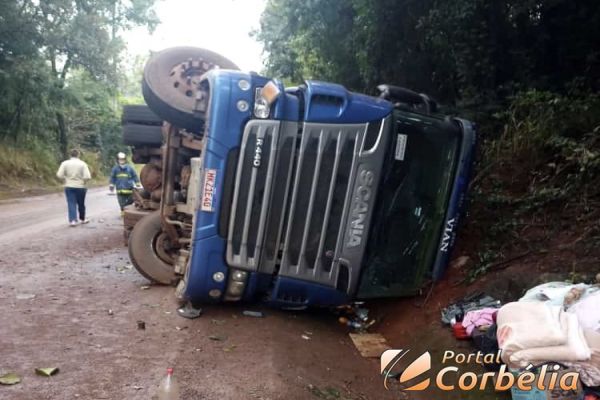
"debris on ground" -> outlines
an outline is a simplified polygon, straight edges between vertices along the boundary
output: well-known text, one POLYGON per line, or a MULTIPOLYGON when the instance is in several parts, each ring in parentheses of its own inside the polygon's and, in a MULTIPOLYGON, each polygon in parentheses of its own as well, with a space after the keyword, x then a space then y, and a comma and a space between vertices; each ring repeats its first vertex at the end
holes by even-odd
POLYGON ((208 338, 213 341, 225 341, 227 338, 225 336, 219 335, 209 335, 208 338))
POLYGON ((133 268, 134 267, 130 264, 127 264, 123 266, 118 266, 116 267, 116 271, 120 273, 124 273, 128 270, 132 270, 133 268))
POLYGON ((257 318, 262 318, 265 316, 263 312, 259 311, 258 311, 245 310, 241 313, 245 316, 257 318))
POLYGON ((112 309, 108 309, 107 311, 108 315, 112 316, 114 313, 112 309))
POLYGON ((349 335, 355 346, 362 356, 366 358, 379 358, 383 352, 391 348, 387 343, 386 339, 382 335, 378 334, 364 333, 350 333, 349 335))
POLYGON ((364 302, 355 302, 353 303, 337 307, 337 311, 342 315, 338 318, 338 322, 358 332, 366 332, 369 328, 375 324, 376 320, 369 318, 369 310, 364 307, 364 302))
POLYGON ((178 331, 181 331, 187 329, 189 328, 187 326, 179 327, 181 326, 177 326, 174 328, 178 331))
POLYGON ((311 337, 305 334, 303 334, 302 333, 301 338, 305 340, 310 340, 311 338, 311 337))
POLYGON ((201 308, 196 308, 191 305, 193 304, 187 303, 186 305, 178 309, 177 310, 178 315, 179 315, 184 318, 190 319, 194 319, 200 317, 203 311, 201 308))
POLYGON ((142 290, 146 290, 150 289, 150 286, 148 285, 144 285, 139 288, 142 290))
POLYGON ((476 292, 465 297, 461 300, 448 306, 441 311, 441 319, 444 324, 449 325, 453 325, 457 322, 462 322, 465 314, 470 311, 483 309, 484 308, 499 308, 502 303, 498 300, 481 292, 476 292))
POLYGON ((226 352, 230 352, 234 350, 237 346, 238 345, 232 345, 224 347, 223 346, 223 351, 226 352))
POLYGON ((17 384, 21 382, 21 380, 20 376, 14 373, 7 373, 1 376, 0 377, 0 384, 3 385, 13 385, 17 384))
POLYGON ((58 373, 59 372, 59 368, 55 367, 48 367, 46 368, 37 368, 36 367, 35 372, 37 375, 49 377, 54 375, 58 373))
POLYGON ((144 321, 140 320, 138 320, 137 323, 137 329, 140 330, 145 330, 146 326, 144 321))
MULTIPOLYGON (((475 347, 484 354, 500 354, 501 362, 516 373, 526 370, 539 373, 539 368, 531 366, 558 365, 557 374, 565 374, 572 371, 578 373, 583 386, 572 394, 576 397, 561 397, 561 399, 582 398, 584 393, 591 393, 588 388, 600 386, 600 285, 583 283, 575 284, 568 282, 549 282, 531 288, 518 300, 501 306, 499 301, 482 293, 477 293, 466 297, 442 310, 442 321, 451 326, 456 339, 472 340, 475 347)), ((499 369, 501 365, 495 362, 489 365, 484 365, 486 369, 499 369)), ((546 398, 546 392, 540 392, 540 398, 546 398)), ((520 394, 513 389, 513 399, 520 394)))

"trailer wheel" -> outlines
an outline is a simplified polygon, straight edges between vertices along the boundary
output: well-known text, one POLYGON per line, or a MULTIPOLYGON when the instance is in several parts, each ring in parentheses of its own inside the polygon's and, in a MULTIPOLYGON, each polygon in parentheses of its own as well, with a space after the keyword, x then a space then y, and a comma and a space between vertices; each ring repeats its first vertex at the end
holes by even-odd
POLYGON ((162 126, 163 122, 161 118, 156 115, 147 105, 124 105, 122 109, 122 126, 129 123, 147 125, 153 125, 162 126))
POLYGON ((204 119, 204 111, 200 105, 202 95, 199 86, 200 78, 204 73, 213 68, 232 69, 239 69, 235 64, 226 58, 209 50, 191 47, 174 47, 155 53, 146 64, 143 75, 142 90, 147 105, 161 118, 180 128, 183 128, 191 132, 200 132, 202 128, 204 119))
POLYGON ((160 212, 156 211, 142 218, 134 227, 129 236, 128 249, 131 261, 134 266, 141 275, 154 282, 167 285, 172 285, 179 279, 174 271, 173 261, 164 247, 164 237, 161 226, 161 221, 160 212))
POLYGON ((159 126, 132 124, 127 124, 122 127, 122 136, 124 145, 137 146, 144 146, 156 148, 162 146, 162 128, 159 126))

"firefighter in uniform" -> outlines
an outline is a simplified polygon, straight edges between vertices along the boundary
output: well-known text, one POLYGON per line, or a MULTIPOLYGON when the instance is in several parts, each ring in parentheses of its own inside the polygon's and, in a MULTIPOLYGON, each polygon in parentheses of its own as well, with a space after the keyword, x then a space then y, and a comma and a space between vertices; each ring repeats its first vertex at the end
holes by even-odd
POLYGON ((117 156, 117 165, 114 166, 111 173, 109 190, 112 192, 116 189, 117 197, 121 212, 123 216, 124 207, 133 203, 133 189, 141 187, 138 176, 134 168, 127 162, 126 155, 120 151, 117 156))

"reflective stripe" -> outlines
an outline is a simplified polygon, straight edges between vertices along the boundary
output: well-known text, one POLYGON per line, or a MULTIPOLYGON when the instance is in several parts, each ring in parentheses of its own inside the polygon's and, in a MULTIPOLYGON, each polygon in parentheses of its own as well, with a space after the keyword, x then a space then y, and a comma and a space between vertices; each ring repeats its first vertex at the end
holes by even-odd
POLYGON ((118 191, 117 189, 117 194, 132 194, 133 191, 130 189, 119 189, 118 191))
POLYGON ((120 173, 115 175, 117 176, 115 177, 120 178, 129 178, 129 174, 127 173, 120 173))

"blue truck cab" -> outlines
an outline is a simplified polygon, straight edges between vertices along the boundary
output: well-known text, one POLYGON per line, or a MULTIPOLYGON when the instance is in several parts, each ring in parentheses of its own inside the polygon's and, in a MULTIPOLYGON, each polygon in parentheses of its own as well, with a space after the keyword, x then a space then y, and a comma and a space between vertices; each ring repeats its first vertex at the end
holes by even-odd
MULTIPOLYGON (((383 84, 380 98, 351 92, 338 84, 307 80, 301 86, 287 88, 279 80, 231 69, 212 69, 198 77, 195 108, 203 121, 186 130, 167 128, 166 159, 170 148, 181 149, 187 135, 198 138, 197 154, 174 155, 164 161, 163 178, 167 182, 170 169, 190 169, 188 184, 177 178, 164 189, 174 188, 176 196, 164 196, 161 207, 163 231, 179 231, 179 246, 170 246, 174 251, 171 283, 176 284, 179 299, 196 303, 263 301, 277 307, 291 309, 340 305, 358 299, 415 295, 427 281, 440 279, 445 272, 464 208, 475 144, 475 126, 467 120, 435 114, 435 104, 425 96, 383 84)), ((160 116, 161 111, 149 88, 145 88, 146 100, 160 116)), ((133 253, 132 260, 139 270, 144 268, 133 253)))

